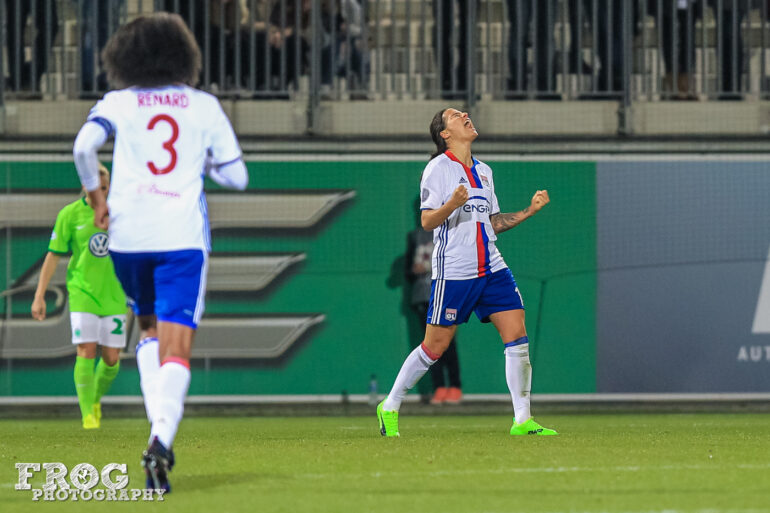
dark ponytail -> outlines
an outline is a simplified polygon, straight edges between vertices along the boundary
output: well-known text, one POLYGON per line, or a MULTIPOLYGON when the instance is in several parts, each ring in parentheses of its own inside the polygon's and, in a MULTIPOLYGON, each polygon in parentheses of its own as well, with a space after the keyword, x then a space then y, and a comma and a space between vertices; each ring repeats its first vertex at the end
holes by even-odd
POLYGON ((431 155, 431 160, 436 157, 444 153, 447 149, 446 141, 440 134, 445 128, 444 113, 447 109, 442 109, 435 114, 430 124, 430 133, 437 150, 431 155))

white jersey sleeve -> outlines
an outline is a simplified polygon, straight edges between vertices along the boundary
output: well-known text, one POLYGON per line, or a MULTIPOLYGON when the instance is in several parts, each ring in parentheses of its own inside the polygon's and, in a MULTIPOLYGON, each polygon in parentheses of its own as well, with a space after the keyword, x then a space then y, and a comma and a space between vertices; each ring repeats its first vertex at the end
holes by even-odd
POLYGON ((241 158, 241 150, 237 138, 230 122, 223 110, 220 103, 217 101, 213 114, 210 133, 211 139, 209 143, 210 159, 212 167, 219 167, 236 161, 241 158))
POLYGON ((240 158, 236 160, 216 167, 208 165, 207 176, 216 183, 223 187, 240 190, 245 190, 248 184, 248 173, 243 161, 240 158))
POLYGON ((102 127, 106 134, 107 138, 114 135, 116 131, 116 127, 119 123, 120 108, 118 98, 118 96, 112 92, 107 94, 90 110, 87 121, 96 123, 102 127))
POLYGON ((97 154, 98 149, 106 142, 108 136, 97 123, 88 121, 81 129, 76 138, 73 149, 73 155, 74 161, 81 183, 85 188, 89 192, 98 188, 100 184, 98 155, 97 154))
POLYGON ((425 169, 421 180, 420 207, 421 210, 434 210, 439 208, 446 202, 445 178, 443 173, 441 173, 441 167, 438 163, 436 158, 428 163, 425 169))

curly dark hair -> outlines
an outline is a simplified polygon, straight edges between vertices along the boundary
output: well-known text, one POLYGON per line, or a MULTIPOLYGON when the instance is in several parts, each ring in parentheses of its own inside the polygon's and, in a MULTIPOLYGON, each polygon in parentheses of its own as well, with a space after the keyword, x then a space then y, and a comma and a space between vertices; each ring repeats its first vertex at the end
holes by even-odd
POLYGON ((443 154, 447 149, 446 141, 440 134, 446 127, 444 119, 444 114, 447 109, 442 109, 435 114, 430 124, 430 132, 432 139, 436 146, 436 151, 431 156, 431 160, 439 155, 443 154))
POLYGON ((179 15, 163 12, 159 12, 151 15, 141 16, 122 26, 111 36, 102 52, 102 57, 109 81, 114 87, 123 88, 134 86, 145 87, 156 87, 180 83, 195 86, 199 78, 201 67, 201 53, 192 33, 179 15))

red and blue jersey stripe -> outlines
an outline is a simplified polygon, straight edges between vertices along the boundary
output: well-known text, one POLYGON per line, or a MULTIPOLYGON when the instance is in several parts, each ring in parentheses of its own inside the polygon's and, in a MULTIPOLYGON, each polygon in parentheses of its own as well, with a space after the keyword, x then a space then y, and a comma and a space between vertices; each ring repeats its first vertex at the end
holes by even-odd
POLYGON ((477 222, 476 225, 477 230, 476 239, 477 256, 478 262, 477 275, 480 277, 487 275, 490 269, 489 246, 489 239, 483 222, 477 222))
POLYGON ((467 178, 469 183, 472 188, 483 188, 483 186, 476 169, 478 162, 475 158, 471 157, 472 158, 473 166, 469 168, 455 156, 448 149, 445 153, 451 160, 458 163, 462 166, 467 178))
MULTIPOLYGON (((477 276, 481 277, 488 275, 490 268, 489 245, 489 239, 483 222, 476 222, 476 241, 477 263, 477 276)), ((476 169, 478 162, 475 158, 471 157, 473 162, 473 166, 469 168, 448 150, 445 153, 451 160, 458 163, 462 166, 469 184, 471 188, 483 189, 483 185, 480 179, 476 169)), ((485 196, 480 198, 486 200, 485 196)), ((475 199, 475 196, 468 199, 475 199)))

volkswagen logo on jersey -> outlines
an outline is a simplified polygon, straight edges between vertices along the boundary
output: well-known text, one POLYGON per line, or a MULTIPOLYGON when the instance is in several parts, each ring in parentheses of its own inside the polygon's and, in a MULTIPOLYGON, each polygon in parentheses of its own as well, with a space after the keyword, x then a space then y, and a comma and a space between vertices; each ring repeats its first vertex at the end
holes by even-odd
POLYGON ((89 249, 94 256, 99 257, 104 257, 108 255, 108 243, 109 239, 107 234, 103 232, 96 232, 89 240, 89 249))

